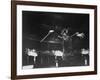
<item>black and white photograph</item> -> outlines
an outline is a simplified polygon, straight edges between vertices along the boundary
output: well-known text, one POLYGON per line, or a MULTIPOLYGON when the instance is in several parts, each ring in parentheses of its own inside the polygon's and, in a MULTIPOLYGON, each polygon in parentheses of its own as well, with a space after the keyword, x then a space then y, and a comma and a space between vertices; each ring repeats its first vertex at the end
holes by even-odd
POLYGON ((51 77, 66 76, 79 75, 83 75, 96 74, 97 70, 97 66, 96 68, 97 63, 96 59, 97 55, 97 44, 96 39, 97 41, 96 28, 96 23, 97 15, 96 17, 97 10, 96 6, 91 5, 81 5, 67 4, 51 3, 31 2, 27 2, 21 1, 23 2, 17 1, 19 2, 13 2, 12 6, 12 73, 12 77, 19 79, 26 78, 32 78, 51 77))
POLYGON ((61 67, 67 67, 72 66, 70 67, 79 66, 88 66, 89 64, 89 14, 84 14, 68 13, 64 13, 46 12, 26 11, 22 11, 22 49, 23 49, 22 52, 23 70, 25 68, 42 68, 61 67))

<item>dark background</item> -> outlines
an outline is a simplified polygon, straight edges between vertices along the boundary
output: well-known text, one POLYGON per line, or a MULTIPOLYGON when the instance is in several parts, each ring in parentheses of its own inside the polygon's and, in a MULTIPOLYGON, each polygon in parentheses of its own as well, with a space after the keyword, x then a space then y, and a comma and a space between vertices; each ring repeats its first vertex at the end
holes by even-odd
MULTIPOLYGON (((22 41, 23 39, 22 43, 23 47, 22 45, 23 53, 23 65, 27 64, 26 63, 26 56, 24 55, 25 49, 25 48, 29 48, 31 49, 35 48, 37 50, 41 50, 41 45, 39 41, 47 34, 50 29, 51 31, 51 29, 55 31, 51 36, 55 33, 60 34, 62 29, 64 28, 68 28, 69 30, 69 35, 71 35, 75 33, 76 32, 83 32, 85 35, 86 36, 82 39, 81 39, 77 37, 73 37, 73 46, 72 44, 73 49, 78 49, 76 50, 83 48, 89 48, 89 14, 84 14, 68 13, 58 13, 48 12, 44 12, 28 11, 22 11, 22 31, 23 29, 22 34, 23 34, 22 41)), ((46 48, 48 47, 44 46, 45 48, 43 49, 48 49, 46 48)), ((48 39, 50 39, 49 37, 48 39)))

